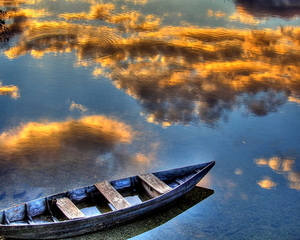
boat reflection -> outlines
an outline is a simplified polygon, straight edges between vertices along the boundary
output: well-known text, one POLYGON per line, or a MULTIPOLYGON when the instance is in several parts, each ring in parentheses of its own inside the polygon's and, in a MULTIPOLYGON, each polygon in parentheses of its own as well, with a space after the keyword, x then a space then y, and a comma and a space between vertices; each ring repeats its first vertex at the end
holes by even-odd
POLYGON ((236 0, 234 1, 237 7, 238 11, 246 13, 259 18, 264 17, 272 16, 273 17, 287 18, 290 19, 296 17, 300 15, 300 4, 298 0, 287 0, 289 1, 281 0, 269 0, 265 1, 255 0, 236 0))
MULTIPOLYGON (((113 84, 140 102, 144 110, 142 114, 146 116, 148 121, 166 126, 177 124, 197 124, 201 122, 212 126, 221 119, 226 119, 229 112, 235 108, 240 107, 248 114, 263 116, 276 111, 290 99, 299 100, 300 91, 299 70, 299 27, 284 27, 274 30, 267 29, 259 30, 242 30, 219 28, 203 28, 192 26, 162 26, 160 18, 152 15, 144 15, 140 12, 127 10, 123 13, 117 13, 115 4, 91 4, 89 12, 59 14, 57 21, 45 21, 41 22, 37 19, 31 19, 29 23, 20 22, 18 28, 23 30, 19 42, 4 52, 8 58, 16 58, 29 53, 34 57, 39 58, 46 53, 68 52, 76 51, 79 66, 96 66, 93 72, 94 76, 110 78, 113 84), (100 26, 92 26, 91 20, 99 21, 100 26)), ((13 18, 24 16, 27 20, 30 10, 16 11, 13 18)))
MULTIPOLYGON (((293 189, 300 190, 300 172, 295 171, 296 158, 294 157, 283 157, 273 156, 275 157, 267 158, 259 158, 254 160, 255 164, 260 167, 264 166, 268 166, 269 167, 275 172, 279 174, 282 174, 287 181, 288 183, 289 188, 293 189)), ((262 188, 266 188, 269 189, 274 187, 278 184, 274 182, 273 182, 270 177, 266 177, 262 180, 257 182, 262 188)))
MULTIPOLYGON (((128 239, 146 232, 151 230, 157 227, 162 225, 167 222, 181 214, 210 196, 215 192, 210 189, 199 187, 195 187, 194 189, 180 198, 170 206, 166 208, 154 213, 154 214, 125 225, 109 230, 86 235, 84 237, 88 239, 116 239, 123 240, 128 239)), ((81 237, 67 238, 68 239, 82 239, 83 237, 82 235, 81 237)))

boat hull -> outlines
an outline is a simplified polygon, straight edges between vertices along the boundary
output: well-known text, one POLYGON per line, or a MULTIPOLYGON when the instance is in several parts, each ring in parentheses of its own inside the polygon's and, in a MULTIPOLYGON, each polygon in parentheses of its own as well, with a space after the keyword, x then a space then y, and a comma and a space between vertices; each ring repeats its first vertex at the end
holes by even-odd
MULTIPOLYGON (((197 183, 206 175, 213 166, 215 162, 211 162, 204 165, 197 165, 189 167, 197 169, 202 166, 203 168, 199 172, 179 186, 174 188, 169 192, 157 197, 133 206, 99 215, 80 219, 42 224, 22 225, 0 225, 0 236, 27 239, 49 239, 70 237, 98 231, 116 226, 133 220, 142 217, 168 205, 194 188, 197 183)), ((173 172, 169 171, 154 173, 154 175, 163 178, 168 178, 168 175, 176 175, 176 171, 184 171, 180 169, 175 169, 173 172)))

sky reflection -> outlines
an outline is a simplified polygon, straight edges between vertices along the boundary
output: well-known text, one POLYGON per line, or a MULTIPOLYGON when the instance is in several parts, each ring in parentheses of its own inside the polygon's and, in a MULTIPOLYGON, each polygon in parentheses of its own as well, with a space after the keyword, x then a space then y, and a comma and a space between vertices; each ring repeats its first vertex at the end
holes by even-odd
POLYGON ((198 185, 213 189, 215 193, 208 199, 195 206, 189 211, 161 226, 134 238, 139 239, 171 238, 239 239, 242 235, 252 239, 292 239, 299 235, 299 205, 293 204, 299 200, 299 164, 300 42, 300 15, 298 1, 256 0, 238 1, 176 1, 131 0, 101 1, 94 0, 58 1, 42 0, 32 1, 0 0, 0 10, 8 12, 0 17, 5 23, 7 41, 0 43, 0 112, 0 179, 5 185, 0 190, 0 206, 45 194, 93 183, 101 179, 114 179, 145 172, 183 166, 216 159, 216 168, 198 185))
POLYGON ((89 116, 76 120, 68 120, 64 122, 47 122, 45 119, 43 123, 32 122, 24 124, 14 129, 4 132, 0 136, 0 160, 7 161, 16 162, 26 168, 42 168, 43 165, 53 165, 57 164, 57 159, 62 159, 60 161, 74 161, 79 160, 74 156, 82 151, 86 152, 95 151, 94 155, 100 154, 104 154, 113 150, 115 145, 120 144, 130 144, 133 140, 135 134, 130 127, 113 119, 109 119, 103 116, 89 116), (72 153, 68 158, 63 160, 62 156, 72 153))
MULTIPOLYGON (((269 167, 274 171, 279 174, 282 174, 287 181, 288 182, 288 186, 292 189, 300 190, 300 173, 296 170, 295 166, 296 158, 294 157, 288 157, 284 158, 280 157, 272 157, 268 159, 264 158, 255 159, 254 161, 256 165, 260 167, 264 166, 268 166, 269 167)), ((266 178, 266 179, 259 182, 258 183, 261 187, 266 188, 268 189, 276 186, 277 184, 273 182, 267 177, 266 178)))
POLYGON ((59 14, 57 19, 65 19, 69 22, 60 21, 38 21, 39 16, 49 12, 45 10, 35 11, 18 9, 8 11, 7 15, 14 19, 12 24, 8 25, 8 29, 17 29, 20 34, 19 41, 3 51, 8 58, 13 59, 29 53, 36 58, 41 58, 46 53, 76 52, 79 66, 96 65, 93 76, 110 78, 115 85, 142 103, 148 122, 157 123, 167 127, 173 124, 187 124, 201 122, 212 124, 222 118, 229 111, 236 107, 243 105, 249 112, 258 116, 264 116, 271 112, 276 112, 280 106, 290 99, 299 100, 299 91, 298 70, 299 60, 299 47, 298 36, 299 28, 282 27, 272 31, 268 29, 254 30, 241 30, 221 28, 202 28, 195 26, 183 26, 179 27, 163 26, 159 17, 152 15, 145 15, 134 10, 121 13, 115 12, 116 4, 91 4, 89 12, 59 14), (103 25, 106 21, 108 26, 96 26, 88 25, 90 20, 100 20, 103 25), (77 19, 84 20, 84 24, 73 23, 77 19))
POLYGON ((20 97, 19 94, 19 90, 17 86, 7 85, 3 86, 1 82, 0 83, 0 95, 7 95, 11 97, 12 98, 16 99, 20 97))

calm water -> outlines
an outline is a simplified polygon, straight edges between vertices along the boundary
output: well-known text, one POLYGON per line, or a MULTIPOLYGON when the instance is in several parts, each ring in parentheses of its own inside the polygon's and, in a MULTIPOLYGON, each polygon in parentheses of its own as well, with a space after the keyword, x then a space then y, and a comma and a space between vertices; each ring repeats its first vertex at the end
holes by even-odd
MULTIPOLYGON (((212 195, 171 217, 164 223, 154 219, 159 225, 152 229, 143 229, 149 222, 139 222, 106 232, 87 235, 76 239, 197 239, 300 239, 300 144, 300 2, 295 0, 210 1, 202 0, 175 1, 135 0, 116 1, 69 0, 0 0, 0 139, 0 209, 39 197, 103 180, 115 179, 143 172, 155 171, 215 160, 217 165, 199 185, 214 190, 212 195)), ((189 202, 188 196, 182 201, 189 202)))

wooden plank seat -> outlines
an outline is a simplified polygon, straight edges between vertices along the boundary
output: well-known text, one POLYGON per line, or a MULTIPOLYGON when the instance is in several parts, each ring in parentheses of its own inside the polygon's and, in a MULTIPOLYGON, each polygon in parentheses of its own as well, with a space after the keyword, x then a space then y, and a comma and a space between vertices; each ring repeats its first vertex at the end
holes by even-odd
POLYGON ((56 203, 57 207, 61 210, 68 219, 72 219, 85 218, 85 216, 76 206, 70 199, 65 197, 66 198, 62 198, 56 199, 56 203))
POLYGON ((121 209, 128 207, 130 207, 130 205, 122 195, 107 181, 103 181, 95 184, 96 187, 103 195, 113 206, 115 208, 118 210, 121 209))
POLYGON ((154 175, 150 173, 149 174, 145 174, 137 176, 142 180, 142 183, 145 189, 151 197, 156 197, 168 192, 172 190, 172 188, 170 187, 161 180, 154 175))

